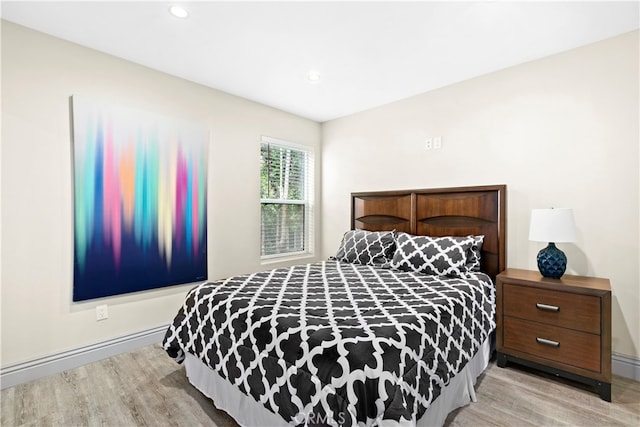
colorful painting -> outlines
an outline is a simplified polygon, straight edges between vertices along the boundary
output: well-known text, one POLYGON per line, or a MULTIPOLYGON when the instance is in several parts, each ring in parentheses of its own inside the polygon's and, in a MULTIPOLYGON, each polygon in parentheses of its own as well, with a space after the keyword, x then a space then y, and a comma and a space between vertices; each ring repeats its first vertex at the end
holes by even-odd
POLYGON ((78 301, 205 280, 207 276, 207 164, 208 132, 203 126, 123 107, 117 107, 75 96, 72 100, 74 173, 74 279, 73 300, 78 301))

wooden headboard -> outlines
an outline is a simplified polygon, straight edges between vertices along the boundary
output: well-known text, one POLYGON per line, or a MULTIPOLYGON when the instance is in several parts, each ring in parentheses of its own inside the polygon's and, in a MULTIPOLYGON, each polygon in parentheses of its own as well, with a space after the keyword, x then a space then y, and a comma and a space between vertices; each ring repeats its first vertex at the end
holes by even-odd
POLYGON ((351 194, 351 227, 373 231, 385 231, 396 230, 416 235, 449 236, 484 235, 481 262, 481 269, 495 280, 495 276, 506 268, 506 185, 501 185, 486 186, 375 192, 359 192, 351 194))

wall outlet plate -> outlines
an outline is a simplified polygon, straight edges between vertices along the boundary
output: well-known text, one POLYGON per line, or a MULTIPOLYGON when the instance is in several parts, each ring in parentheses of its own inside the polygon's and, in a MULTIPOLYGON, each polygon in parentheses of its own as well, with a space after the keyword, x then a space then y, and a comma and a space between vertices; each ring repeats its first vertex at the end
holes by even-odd
POLYGON ((106 305, 100 305, 96 307, 96 319, 97 321, 104 320, 108 318, 108 306, 106 305))

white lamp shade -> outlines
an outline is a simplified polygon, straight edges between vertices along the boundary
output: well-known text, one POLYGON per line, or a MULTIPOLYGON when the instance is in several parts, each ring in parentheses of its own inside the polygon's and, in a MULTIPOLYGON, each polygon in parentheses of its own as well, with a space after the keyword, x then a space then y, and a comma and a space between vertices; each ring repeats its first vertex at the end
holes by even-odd
POLYGON ((572 208, 551 208, 549 209, 533 209, 531 213, 529 240, 541 242, 574 242, 576 239, 576 230, 572 208))

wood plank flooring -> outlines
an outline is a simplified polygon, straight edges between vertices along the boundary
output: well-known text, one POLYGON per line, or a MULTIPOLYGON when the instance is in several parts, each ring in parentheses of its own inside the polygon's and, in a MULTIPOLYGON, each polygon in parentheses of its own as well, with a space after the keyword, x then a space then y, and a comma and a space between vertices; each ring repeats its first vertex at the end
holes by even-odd
MULTIPOLYGON (((18 426, 238 426, 225 412, 217 410, 211 402, 188 383, 183 366, 175 364, 157 344, 142 349, 1 391, 1 412, 0 423, 3 427, 18 426)), ((459 409, 448 416, 445 426, 640 426, 640 383, 615 375, 612 388, 613 403, 604 402, 588 387, 511 365, 505 369, 498 368, 493 361, 476 385, 478 402, 459 409)))

